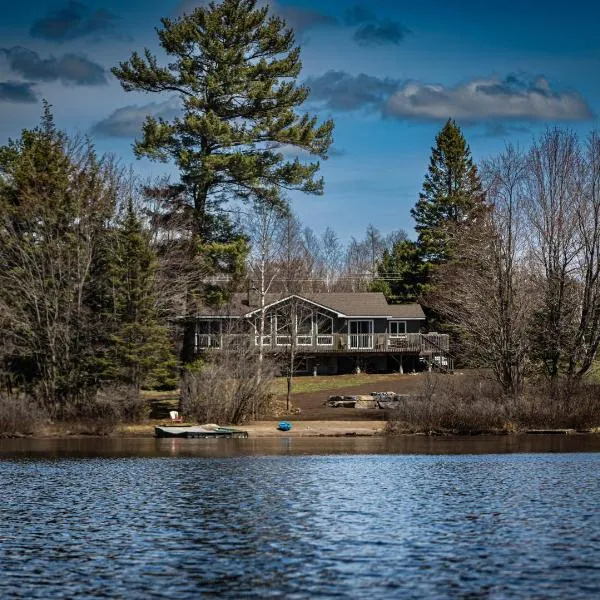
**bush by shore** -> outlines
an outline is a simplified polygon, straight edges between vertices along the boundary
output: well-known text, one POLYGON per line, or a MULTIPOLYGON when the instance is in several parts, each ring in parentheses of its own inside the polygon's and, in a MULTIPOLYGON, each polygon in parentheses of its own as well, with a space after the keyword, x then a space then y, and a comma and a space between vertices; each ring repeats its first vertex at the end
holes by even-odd
POLYGON ((533 429, 573 429, 581 431, 600 427, 600 385, 583 381, 529 382, 523 395, 516 397, 506 397, 494 382, 483 379, 469 378, 462 382, 459 377, 451 378, 429 373, 424 379, 420 393, 404 398, 398 408, 389 411, 386 433, 392 435, 407 433, 452 433, 469 435, 488 432, 502 432, 509 433, 533 429))
POLYGON ((6 394, 0 396, 0 437, 12 437, 22 435, 31 435, 36 433, 46 418, 46 413, 34 400, 23 394, 6 394))
POLYGON ((90 435, 107 435, 113 432, 120 423, 139 423, 148 417, 149 409, 147 400, 141 396, 138 390, 129 386, 111 386, 98 389, 93 396, 51 410, 44 407, 33 398, 23 393, 0 394, 0 437, 13 437, 23 435, 34 435, 51 425, 56 430, 63 430, 67 434, 90 435))

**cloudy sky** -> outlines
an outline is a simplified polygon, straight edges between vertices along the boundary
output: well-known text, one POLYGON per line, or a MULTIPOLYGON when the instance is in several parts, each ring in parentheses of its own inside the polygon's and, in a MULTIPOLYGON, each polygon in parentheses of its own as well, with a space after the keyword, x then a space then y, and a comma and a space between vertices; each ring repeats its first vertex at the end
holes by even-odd
MULTIPOLYGON (((309 109, 336 120, 335 141, 330 159, 321 166, 327 183, 324 197, 293 197, 293 206, 303 221, 318 232, 331 224, 344 240, 360 235, 370 221, 384 233, 399 228, 413 230, 409 212, 417 199, 436 132, 448 117, 454 117, 462 127, 478 162, 500 151, 508 141, 525 145, 548 126, 567 126, 583 136, 600 125, 600 42, 596 31, 600 10, 588 0, 505 0, 501 2, 477 0, 431 0, 424 2, 397 0, 373 0, 363 3, 352 0, 275 0, 270 5, 294 27, 302 47, 303 77, 312 90, 309 109)), ((82 2, 32 0, 13 4, 0 23, 0 145, 38 122, 43 97, 52 104, 60 128, 92 135, 99 150, 114 152, 144 176, 164 174, 168 167, 134 159, 130 146, 146 113, 169 117, 177 112, 176 98, 123 92, 109 69, 142 47, 156 48, 155 28, 161 16, 174 16, 190 10, 204 0, 86 0, 82 2)))

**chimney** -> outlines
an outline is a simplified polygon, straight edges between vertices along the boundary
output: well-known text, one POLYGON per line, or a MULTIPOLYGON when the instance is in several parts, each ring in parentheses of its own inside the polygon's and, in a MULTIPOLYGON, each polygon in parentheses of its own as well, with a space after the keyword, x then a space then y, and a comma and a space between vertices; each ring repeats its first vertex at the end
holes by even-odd
POLYGON ((248 285, 248 306, 252 308, 253 307, 259 307, 260 303, 260 294, 254 282, 250 281, 248 285))

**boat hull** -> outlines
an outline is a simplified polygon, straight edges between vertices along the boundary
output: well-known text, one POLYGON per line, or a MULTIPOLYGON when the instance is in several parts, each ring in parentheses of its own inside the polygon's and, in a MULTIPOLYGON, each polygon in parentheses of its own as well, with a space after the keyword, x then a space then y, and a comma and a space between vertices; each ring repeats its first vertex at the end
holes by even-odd
POLYGON ((246 431, 224 428, 220 428, 213 430, 195 426, 172 427, 158 426, 155 429, 155 437, 160 438, 173 438, 196 439, 217 439, 221 438, 228 439, 235 439, 248 438, 248 434, 246 431))

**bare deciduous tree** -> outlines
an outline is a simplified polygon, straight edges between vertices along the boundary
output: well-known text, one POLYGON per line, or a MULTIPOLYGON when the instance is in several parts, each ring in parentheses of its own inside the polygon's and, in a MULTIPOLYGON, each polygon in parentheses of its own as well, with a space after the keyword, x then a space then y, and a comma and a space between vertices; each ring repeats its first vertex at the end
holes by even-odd
POLYGON ((198 367, 193 367, 184 374, 181 386, 181 407, 183 414, 202 423, 217 423, 238 424, 252 418, 263 416, 271 409, 273 372, 264 361, 259 374, 257 349, 246 336, 224 336, 224 346, 217 352, 211 355, 209 360, 198 367))
POLYGON ((534 143, 526 158, 524 185, 524 205, 527 217, 529 243, 536 286, 541 291, 541 304, 536 312, 532 331, 537 358, 543 363, 550 378, 558 377, 566 357, 574 350, 572 346, 579 308, 578 299, 577 263, 580 252, 580 243, 578 233, 578 214, 582 201, 582 158, 577 139, 573 133, 556 129, 547 131, 539 140, 534 143))
POLYGON ((324 286, 326 292, 331 292, 335 289, 340 273, 343 261, 343 253, 341 244, 337 235, 331 227, 327 227, 324 232, 322 238, 322 259, 324 275, 324 286))
POLYGON ((597 133, 591 134, 584 152, 574 133, 561 130, 549 130, 524 154, 510 147, 498 158, 484 164, 482 170, 490 212, 469 235, 452 241, 457 251, 457 259, 436 271, 438 287, 432 302, 460 331, 468 353, 479 364, 491 367, 506 392, 517 395, 522 389, 526 366, 537 367, 554 381, 564 375, 570 380, 581 378, 593 365, 600 343, 600 138, 597 133))
POLYGON ((476 226, 469 228, 469 235, 452 236, 452 250, 456 252, 454 260, 437 268, 434 277, 436 285, 431 297, 432 304, 459 332, 464 351, 475 364, 490 367, 506 394, 516 395, 522 392, 528 351, 529 319, 533 307, 524 258, 524 219, 522 201, 522 193, 524 178, 524 158, 514 147, 509 146, 501 156, 483 165, 482 173, 491 210, 476 226))
POLYGON ((293 378, 298 368, 298 347, 303 344, 308 345, 312 344, 312 311, 300 297, 291 296, 274 309, 274 332, 276 345, 279 349, 278 356, 287 380, 286 403, 286 409, 290 408, 293 389, 293 378))
POLYGON ((271 291, 274 282, 280 273, 280 261, 282 250, 278 237, 282 223, 287 216, 279 207, 260 205, 255 207, 255 211, 246 218, 246 229, 250 237, 251 247, 248 264, 250 283, 250 295, 258 297, 258 304, 259 312, 254 322, 256 326, 256 338, 258 350, 258 370, 257 375, 260 382, 262 374, 264 359, 264 342, 266 335, 266 302, 267 294, 271 291))
POLYGON ((491 331, 489 340, 494 358, 492 365, 497 378, 506 392, 515 395, 522 392, 529 348, 528 327, 531 312, 534 306, 535 296, 529 286, 528 266, 524 260, 525 252, 523 202, 522 196, 523 176, 523 156, 515 147, 509 146, 498 158, 483 165, 482 171, 488 202, 494 207, 489 214, 492 235, 489 246, 493 281, 492 294, 495 302, 490 315, 495 331, 491 331))
POLYGON ((280 220, 277 235, 277 241, 279 248, 279 267, 281 275, 277 291, 284 293, 298 293, 308 291, 312 291, 311 286, 312 256, 308 253, 304 242, 302 229, 298 218, 292 213, 288 213, 280 220))
POLYGON ((596 131, 589 136, 583 162, 584 174, 583 188, 579 197, 581 201, 577 204, 576 213, 577 230, 579 238, 579 254, 577 262, 578 280, 580 288, 580 311, 576 331, 571 345, 572 350, 568 363, 567 373, 569 377, 585 375, 592 366, 596 356, 600 342, 600 136, 596 131))

